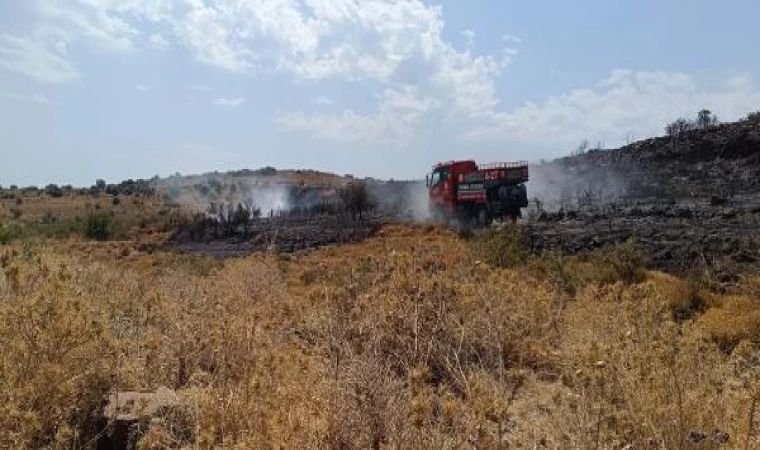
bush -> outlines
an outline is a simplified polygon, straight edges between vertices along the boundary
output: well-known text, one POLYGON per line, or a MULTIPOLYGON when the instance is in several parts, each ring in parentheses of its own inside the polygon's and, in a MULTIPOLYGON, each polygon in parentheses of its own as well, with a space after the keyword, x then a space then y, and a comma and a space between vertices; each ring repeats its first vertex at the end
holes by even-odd
POLYGON ((490 265, 494 267, 510 268, 526 264, 529 255, 527 247, 525 235, 521 228, 514 226, 510 226, 502 229, 491 229, 477 235, 473 241, 473 247, 476 257, 486 261, 490 265))
POLYGON ((45 193, 52 197, 57 198, 59 198, 63 196, 63 192, 61 188, 54 184, 49 184, 44 189, 45 193))
POLYGON ((13 238, 12 233, 10 229, 4 225, 0 224, 0 245, 4 245, 10 243, 13 238))
POLYGON ((369 211, 374 207, 374 203, 372 199, 369 191, 365 183, 360 181, 352 181, 339 190, 339 196, 345 207, 348 212, 361 218, 363 213, 369 211))
POLYGON ((258 170, 259 174, 263 176, 273 176, 277 174, 277 170, 273 167, 269 166, 267 166, 258 170))
POLYGON ((665 127, 665 131, 668 137, 676 137, 694 129, 694 124, 684 118, 680 118, 665 127))
POLYGON ((760 303, 755 299, 738 296, 728 296, 716 302, 715 306, 711 308, 699 319, 699 323, 716 344, 726 353, 730 353, 741 341, 757 339, 760 334, 760 303))
POLYGON ((760 111, 754 111, 756 112, 752 112, 747 115, 745 120, 752 122, 755 122, 760 123, 760 111))
POLYGON ((112 226, 110 216, 103 214, 92 214, 88 216, 85 226, 85 231, 84 233, 87 238, 100 241, 105 241, 111 238, 112 232, 112 226))
POLYGON ((695 124, 697 128, 705 129, 718 124, 718 117, 709 110, 705 109, 699 111, 697 115, 697 119, 695 124))
POLYGON ((645 277, 645 261, 637 246, 632 240, 627 243, 609 246, 594 251, 582 257, 579 261, 588 265, 588 271, 578 270, 577 274, 579 278, 578 285, 593 283, 604 285, 622 281, 627 284, 634 284, 642 281, 645 277))
POLYGON ((118 196, 114 196, 112 199, 112 203, 115 207, 116 206, 120 205, 121 201, 121 200, 118 196))

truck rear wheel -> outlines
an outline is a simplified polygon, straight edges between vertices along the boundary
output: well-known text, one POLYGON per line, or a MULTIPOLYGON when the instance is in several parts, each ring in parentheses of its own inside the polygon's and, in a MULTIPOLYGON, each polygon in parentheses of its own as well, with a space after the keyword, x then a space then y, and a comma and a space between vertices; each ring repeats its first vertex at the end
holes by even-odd
POLYGON ((512 222, 516 222, 518 218, 522 217, 521 209, 518 207, 514 207, 512 208, 511 208, 508 214, 508 215, 512 221, 512 222))

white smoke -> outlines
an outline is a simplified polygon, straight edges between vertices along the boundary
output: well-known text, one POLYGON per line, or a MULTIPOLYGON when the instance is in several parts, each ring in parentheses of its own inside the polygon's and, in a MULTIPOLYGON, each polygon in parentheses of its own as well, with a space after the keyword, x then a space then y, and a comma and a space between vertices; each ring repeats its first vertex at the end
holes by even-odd
POLYGON ((247 199, 257 208, 261 211, 262 215, 266 217, 273 212, 275 213, 289 210, 291 206, 290 190, 288 185, 282 184, 258 187, 250 190, 247 195, 247 199))
POLYGON ((588 201, 596 205, 606 204, 624 195, 628 189, 628 177, 608 167, 597 165, 582 158, 562 159, 530 166, 530 181, 526 184, 529 199, 539 201, 545 209, 550 211, 571 208, 579 206, 579 202, 588 201))
POLYGON ((429 206, 429 198, 427 186, 423 183, 415 183, 417 184, 410 185, 407 191, 407 201, 413 217, 416 222, 424 222, 431 219, 431 212, 429 206))

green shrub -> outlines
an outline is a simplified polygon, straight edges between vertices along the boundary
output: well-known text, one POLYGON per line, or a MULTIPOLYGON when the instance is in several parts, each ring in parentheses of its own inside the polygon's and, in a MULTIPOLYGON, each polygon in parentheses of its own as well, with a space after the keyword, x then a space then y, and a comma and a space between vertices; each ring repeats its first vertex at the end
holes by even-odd
POLYGON ((525 234, 521 228, 516 226, 508 226, 501 229, 490 229, 476 235, 472 243, 475 255, 480 259, 484 260, 493 267, 510 268, 524 265, 527 263, 529 255, 525 234))
POLYGON ((112 226, 110 217, 104 214, 92 214, 88 216, 85 226, 85 237, 95 240, 101 241, 105 241, 111 238, 112 234, 112 226))
MULTIPOLYGON (((583 286, 594 285, 606 285, 621 282, 625 284, 635 284, 644 280, 646 276, 646 262, 633 240, 623 244, 611 245, 585 253, 574 255, 563 255, 561 251, 549 252, 529 259, 527 267, 529 272, 539 279, 546 279, 567 294, 573 297, 583 286)), ((678 304, 674 308, 674 317, 684 311, 676 311, 678 304)), ((696 307, 689 303, 686 307, 696 307)))
POLYGON ((12 233, 10 229, 4 225, 0 224, 0 245, 4 245, 9 243, 12 239, 13 238, 12 233))
POLYGON ((570 272, 576 280, 576 285, 580 286, 592 283, 597 284, 613 284, 617 282, 623 282, 627 284, 634 284, 642 281, 645 276, 645 261, 636 244, 632 240, 622 244, 610 245, 581 256, 567 263, 571 266, 570 272))

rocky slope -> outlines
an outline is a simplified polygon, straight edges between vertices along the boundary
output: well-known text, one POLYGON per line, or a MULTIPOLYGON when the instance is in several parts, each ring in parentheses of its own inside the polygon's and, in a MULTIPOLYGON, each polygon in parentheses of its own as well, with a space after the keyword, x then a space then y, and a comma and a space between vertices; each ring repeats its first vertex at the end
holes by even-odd
POLYGON ((536 251, 557 250, 572 254, 634 238, 653 267, 681 273, 695 270, 715 272, 716 280, 728 282, 743 268, 760 266, 760 121, 741 121, 688 132, 675 137, 662 137, 640 141, 616 150, 591 151, 534 167, 531 190, 536 199, 527 225, 531 231, 531 244, 536 251))

